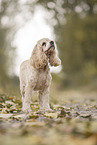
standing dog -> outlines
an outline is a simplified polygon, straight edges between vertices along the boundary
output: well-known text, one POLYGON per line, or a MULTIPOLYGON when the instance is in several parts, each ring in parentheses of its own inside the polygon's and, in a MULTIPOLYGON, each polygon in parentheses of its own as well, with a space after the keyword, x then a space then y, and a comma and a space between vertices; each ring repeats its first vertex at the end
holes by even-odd
POLYGON ((40 111, 44 111, 43 112, 50 110, 49 103, 49 91, 52 77, 51 76, 50 71, 49 64, 52 66, 58 66, 61 64, 61 60, 59 59, 57 55, 54 41, 47 39, 49 38, 45 38, 38 41, 34 48, 31 56, 30 59, 23 62, 20 67, 20 87, 23 103, 22 101, 23 105, 22 110, 25 112, 30 112, 31 110, 30 108, 31 98, 33 91, 37 91, 38 97, 39 99, 40 111))

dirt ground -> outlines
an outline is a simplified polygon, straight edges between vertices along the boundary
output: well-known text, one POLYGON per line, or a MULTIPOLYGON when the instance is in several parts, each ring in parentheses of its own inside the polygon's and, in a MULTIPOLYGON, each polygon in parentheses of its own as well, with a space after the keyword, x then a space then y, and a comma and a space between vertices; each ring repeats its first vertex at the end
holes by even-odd
POLYGON ((8 96, 4 94, 0 94, 0 145, 15 145, 19 144, 24 145, 53 145, 51 144, 60 145, 97 145, 97 94, 96 92, 92 92, 78 91, 71 90, 69 91, 65 91, 61 93, 60 93, 56 95, 60 95, 59 104, 51 103, 51 107, 53 110, 53 112, 48 112, 44 114, 40 114, 38 111, 39 109, 39 105, 37 101, 35 101, 31 104, 32 112, 33 113, 27 114, 22 113, 21 108, 22 106, 21 99, 17 99, 16 97, 8 96))

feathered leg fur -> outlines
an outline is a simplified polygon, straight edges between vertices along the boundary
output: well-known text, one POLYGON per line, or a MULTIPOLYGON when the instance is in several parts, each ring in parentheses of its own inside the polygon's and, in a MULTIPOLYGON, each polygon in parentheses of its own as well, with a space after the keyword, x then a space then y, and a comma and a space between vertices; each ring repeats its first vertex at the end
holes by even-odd
POLYGON ((49 111, 50 110, 49 101, 49 87, 43 90, 44 91, 39 91, 38 94, 39 101, 40 109, 41 112, 49 111))

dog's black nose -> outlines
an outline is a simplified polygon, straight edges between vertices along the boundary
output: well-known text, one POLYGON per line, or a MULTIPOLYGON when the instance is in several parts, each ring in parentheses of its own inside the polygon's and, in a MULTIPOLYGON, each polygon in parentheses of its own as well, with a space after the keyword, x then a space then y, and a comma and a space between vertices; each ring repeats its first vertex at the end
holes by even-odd
POLYGON ((50 41, 50 44, 53 45, 54 45, 54 41, 50 41))

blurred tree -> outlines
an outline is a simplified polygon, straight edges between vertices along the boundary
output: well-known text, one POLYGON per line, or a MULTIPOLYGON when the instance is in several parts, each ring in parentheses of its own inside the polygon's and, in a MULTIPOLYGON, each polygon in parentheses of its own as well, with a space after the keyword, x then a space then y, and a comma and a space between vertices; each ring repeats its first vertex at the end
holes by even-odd
POLYGON ((13 39, 11 37, 11 28, 13 28, 12 18, 10 17, 12 17, 11 12, 12 10, 11 9, 9 10, 10 1, 4 1, 6 0, 2 1, 0 9, 0 73, 6 74, 8 73, 8 69, 10 64, 9 63, 13 56, 13 52, 14 52, 13 49, 14 49, 11 44, 11 40, 9 39, 13 39), (9 53, 12 53, 10 56, 9 57, 9 53))
MULTIPOLYGON (((59 19, 59 23, 55 26, 55 31, 57 44, 59 48, 60 54, 62 61, 63 66, 63 70, 66 75, 67 82, 68 81, 73 81, 73 85, 74 83, 75 78, 77 78, 79 82, 88 77, 94 78, 92 77, 97 76, 97 41, 96 43, 97 35, 97 24, 96 26, 97 20, 97 0, 91 1, 93 0, 85 1, 87 0, 79 1, 68 0, 68 7, 67 12, 63 18, 65 18, 63 25, 59 19), (92 72, 90 76, 88 74, 92 68, 96 68, 94 70, 96 69, 96 71, 92 72), (94 65, 93 66, 91 69, 90 65, 91 66, 90 64, 94 65), (75 3, 70 3, 73 2, 75 3)), ((66 82, 65 78, 64 81, 65 82, 66 82)), ((65 4, 64 7, 65 9, 65 4)))
POLYGON ((15 84, 17 84, 16 77, 13 76, 13 67, 15 55, 15 49, 13 45, 12 44, 13 38, 15 37, 13 37, 16 30, 16 26, 14 22, 15 22, 15 16, 17 15, 17 11, 19 7, 18 6, 18 2, 17 0, 13 1, 10 0, 6 1, 8 0, 4 0, 0 1, 0 88, 2 89, 9 88, 7 87, 11 85, 11 87, 15 84))
POLYGON ((16 86, 20 86, 19 85, 18 77, 15 76, 14 71, 14 65, 16 54, 15 50, 16 50, 12 42, 13 42, 16 31, 25 23, 25 21, 29 20, 32 16, 32 14, 34 5, 34 3, 32 8, 29 6, 24 4, 26 3, 21 0, 13 0, 15 1, 9 0, 0 0, 0 88, 4 89, 5 91, 7 87, 7 91, 10 90, 16 90, 16 86), (12 89, 9 89, 10 88, 12 89))

